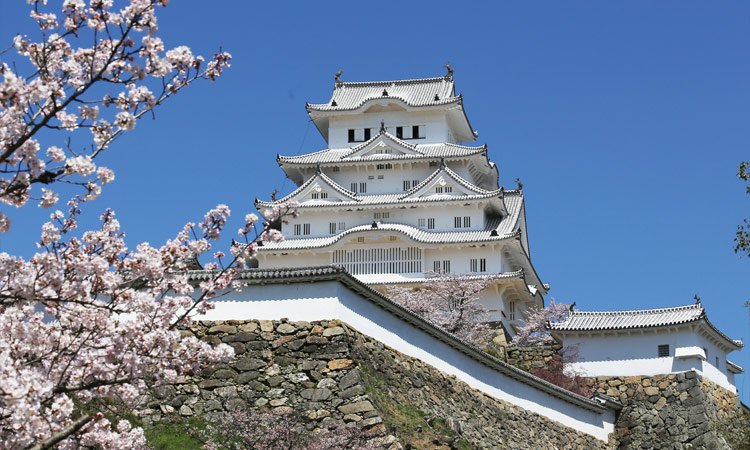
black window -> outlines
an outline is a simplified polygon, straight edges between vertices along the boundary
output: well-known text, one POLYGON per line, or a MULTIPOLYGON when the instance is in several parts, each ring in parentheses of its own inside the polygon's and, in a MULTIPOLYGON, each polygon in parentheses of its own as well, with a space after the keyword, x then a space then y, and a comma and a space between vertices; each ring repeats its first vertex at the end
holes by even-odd
POLYGON ((364 131, 364 139, 365 141, 370 139, 371 137, 371 129, 369 128, 365 128, 364 131))
POLYGON ((419 135, 419 126, 412 126, 412 138, 415 139, 419 139, 423 137, 419 135))
POLYGON ((348 132, 348 142, 355 142, 355 130, 353 129, 349 129, 348 132))
POLYGON ((396 127, 396 137, 400 139, 403 139, 403 127, 396 127))
POLYGON ((670 356, 670 346, 668 345, 658 345, 658 356, 661 357, 666 357, 670 356))

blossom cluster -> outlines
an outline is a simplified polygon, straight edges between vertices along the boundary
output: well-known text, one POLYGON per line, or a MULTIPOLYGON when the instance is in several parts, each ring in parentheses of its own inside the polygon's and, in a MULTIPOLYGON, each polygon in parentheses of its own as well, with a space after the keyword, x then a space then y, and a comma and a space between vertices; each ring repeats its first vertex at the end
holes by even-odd
POLYGON ((478 294, 491 284, 491 280, 484 278, 476 278, 468 276, 445 274, 432 274, 431 280, 423 286, 416 288, 398 286, 388 287, 387 294, 390 298, 411 311, 432 322, 436 325, 464 340, 479 346, 485 346, 492 337, 492 332, 487 323, 490 319, 486 308, 480 303, 478 294))
POLYGON ((569 316, 571 305, 563 303, 558 303, 552 298, 546 307, 534 307, 530 308, 526 315, 523 326, 519 327, 511 343, 518 346, 530 346, 549 343, 552 343, 554 340, 548 330, 549 323, 555 323, 564 321, 569 316))
MULTIPOLYGON (((102 186, 112 181, 115 174, 109 169, 96 166, 95 159, 120 135, 134 129, 137 121, 167 99, 199 79, 215 80, 231 62, 231 55, 220 51, 208 62, 184 45, 167 50, 158 33, 156 9, 167 5, 167 0, 124 0, 118 10, 114 0, 63 0, 61 11, 56 13, 41 0, 28 0, 33 5, 31 16, 37 23, 40 35, 36 40, 26 36, 16 36, 14 46, 20 61, 0 62, 0 167, 0 203, 19 207, 31 200, 38 200, 41 207, 54 206, 60 197, 49 184, 62 179, 85 189, 84 199, 91 200, 100 194, 102 186), (43 147, 37 136, 42 130, 55 130, 68 134, 70 138, 65 149, 58 146, 43 147), (40 193, 32 190, 33 184, 47 185, 40 193), (90 145, 84 142, 86 131, 90 136, 90 145), (99 90, 93 86, 106 86, 99 90)), ((0 232, 8 230, 10 218, 0 209, 0 232)))

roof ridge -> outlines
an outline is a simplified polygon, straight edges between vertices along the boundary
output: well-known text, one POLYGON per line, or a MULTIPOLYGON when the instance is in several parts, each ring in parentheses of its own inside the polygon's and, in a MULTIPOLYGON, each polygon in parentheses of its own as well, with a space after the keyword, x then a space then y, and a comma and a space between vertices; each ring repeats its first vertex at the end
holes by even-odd
POLYGON ((575 310, 569 315, 578 315, 580 316, 585 315, 589 316, 594 315, 626 315, 649 314, 679 311, 683 310, 698 309, 702 311, 705 311, 703 307, 699 304, 690 304, 688 305, 683 305, 671 307, 666 307, 650 309, 632 310, 620 310, 598 311, 581 311, 575 310))
POLYGON ((335 84, 335 88, 351 86, 361 87, 366 86, 384 86, 396 84, 397 85, 431 83, 441 81, 445 81, 453 84, 454 81, 445 76, 436 76, 438 77, 414 78, 410 79, 394 80, 366 81, 341 81, 335 84))

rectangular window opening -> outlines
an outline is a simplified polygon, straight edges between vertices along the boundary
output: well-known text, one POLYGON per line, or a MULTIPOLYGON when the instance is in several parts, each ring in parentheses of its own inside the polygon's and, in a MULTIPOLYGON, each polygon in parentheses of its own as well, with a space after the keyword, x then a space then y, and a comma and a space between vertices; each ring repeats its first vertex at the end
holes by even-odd
POLYGON ((666 357, 670 356, 670 347, 667 343, 663 345, 658 345, 658 357, 666 357))

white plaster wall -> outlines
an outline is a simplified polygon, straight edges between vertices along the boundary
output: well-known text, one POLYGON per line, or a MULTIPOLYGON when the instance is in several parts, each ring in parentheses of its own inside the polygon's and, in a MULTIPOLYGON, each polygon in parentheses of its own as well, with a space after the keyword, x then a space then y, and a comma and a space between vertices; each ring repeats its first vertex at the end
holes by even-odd
POLYGON ((409 207, 403 209, 399 207, 375 207, 358 210, 357 206, 338 209, 334 211, 330 209, 302 209, 299 216, 295 218, 287 217, 288 223, 282 226, 282 232, 287 239, 327 236, 331 236, 329 224, 333 222, 345 222, 347 229, 362 225, 369 225, 375 220, 385 223, 397 223, 418 227, 420 218, 425 218, 425 226, 419 228, 429 231, 458 231, 483 230, 486 222, 484 208, 486 202, 477 202, 467 206, 457 202, 449 205, 439 203, 419 205, 415 208, 409 207), (307 236, 294 236, 294 224, 310 223, 312 232, 307 236), (471 226, 467 228, 455 228, 454 217, 462 217, 467 216, 471 217, 471 226), (427 230, 427 218, 435 218, 435 226, 434 230, 427 230), (375 213, 389 212, 389 219, 375 219, 375 213))
POLYGON ((487 367, 388 312, 336 282, 322 282, 248 287, 241 292, 230 292, 215 303, 217 307, 199 318, 209 320, 277 319, 284 318, 307 321, 340 319, 361 332, 409 356, 417 358, 487 394, 541 415, 557 422, 605 441, 613 430, 614 413, 609 411, 602 414, 586 409, 553 396, 487 367))
POLYGON ((425 126, 425 139, 418 139, 408 141, 415 143, 432 143, 449 142, 448 123, 445 111, 389 111, 385 112, 377 112, 355 113, 351 115, 332 116, 329 123, 329 148, 340 148, 351 147, 358 144, 348 142, 348 129, 372 128, 372 138, 379 132, 381 121, 385 123, 387 131, 395 136, 397 126, 405 126, 421 125, 425 126))
POLYGON ((705 337, 690 329, 684 329, 669 331, 661 328, 659 332, 650 331, 643 334, 593 335, 565 337, 563 341, 564 347, 577 349, 579 361, 568 366, 589 376, 649 376, 695 370, 699 371, 709 379, 725 388, 736 391, 726 368, 726 353, 705 337), (677 347, 696 347, 708 350, 708 357, 706 361, 696 357, 686 358, 673 358, 677 347), (658 345, 670 345, 670 357, 658 357, 658 345), (715 355, 720 357, 720 368, 715 367, 715 355))

